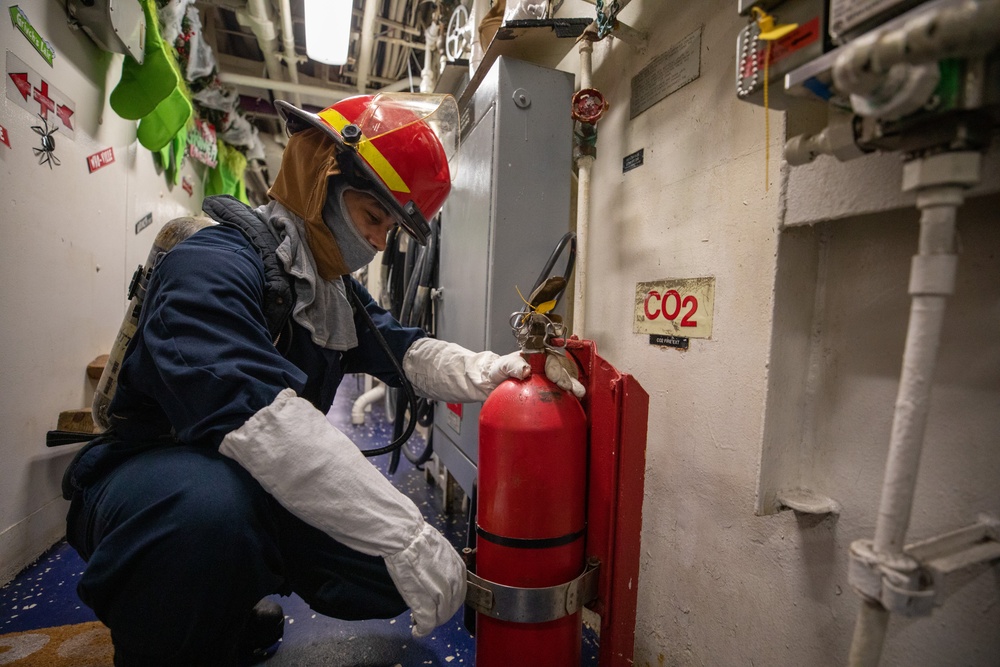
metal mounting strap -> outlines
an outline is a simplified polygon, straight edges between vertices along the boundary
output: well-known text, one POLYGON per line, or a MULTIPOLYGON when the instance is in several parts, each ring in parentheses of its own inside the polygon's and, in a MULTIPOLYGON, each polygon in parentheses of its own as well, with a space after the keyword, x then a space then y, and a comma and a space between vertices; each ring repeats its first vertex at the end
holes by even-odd
POLYGON ((851 544, 848 571, 848 582, 862 597, 882 604, 888 611, 912 617, 929 615, 944 596, 943 586, 946 575, 983 563, 1000 563, 1000 521, 987 515, 981 515, 978 522, 969 526, 908 545, 899 554, 883 554, 877 552, 871 540, 856 540, 851 544))
POLYGON ((507 586, 486 580, 471 572, 467 573, 468 590, 465 602, 476 611, 496 619, 521 623, 540 623, 558 619, 575 613, 597 597, 599 561, 592 558, 581 575, 571 581, 559 585, 542 588, 523 588, 507 586))

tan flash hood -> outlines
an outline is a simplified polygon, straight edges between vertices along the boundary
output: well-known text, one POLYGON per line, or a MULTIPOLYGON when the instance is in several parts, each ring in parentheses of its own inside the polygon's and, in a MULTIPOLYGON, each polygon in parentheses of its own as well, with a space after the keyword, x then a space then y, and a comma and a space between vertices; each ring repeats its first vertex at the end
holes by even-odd
POLYGON ((281 165, 268 195, 305 221, 306 238, 315 260, 320 277, 327 282, 349 272, 333 234, 323 221, 322 215, 330 177, 341 173, 336 160, 337 146, 324 132, 316 128, 310 128, 291 135, 283 152, 281 165))

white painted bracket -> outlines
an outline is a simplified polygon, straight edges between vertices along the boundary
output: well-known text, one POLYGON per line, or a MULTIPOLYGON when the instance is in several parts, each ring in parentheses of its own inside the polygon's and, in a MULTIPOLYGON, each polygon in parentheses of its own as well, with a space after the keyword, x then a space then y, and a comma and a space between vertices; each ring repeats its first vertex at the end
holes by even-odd
POLYGON ((816 515, 831 514, 836 515, 840 513, 841 507, 839 503, 833 499, 806 489, 794 489, 780 492, 777 497, 778 503, 781 508, 791 509, 797 512, 816 515))
POLYGON ((955 531, 909 545, 903 550, 910 556, 922 564, 935 579, 980 563, 1000 559, 1000 521, 995 518, 983 515, 977 523, 955 531))
POLYGON ((906 546, 900 555, 878 554, 871 540, 857 540, 851 544, 848 574, 849 583, 864 598, 878 602, 889 611, 907 616, 928 616, 935 605, 941 603, 943 583, 946 576, 985 563, 1000 562, 1000 520, 983 515, 976 524, 906 546))
POLYGON ((628 45, 641 54, 646 52, 648 41, 648 33, 639 30, 631 27, 617 20, 615 25, 610 34, 628 45))
MULTIPOLYGON (((640 53, 645 53, 648 42, 648 33, 629 26, 615 19, 615 25, 609 34, 627 44, 640 53)), ((625 8, 632 0, 619 0, 619 11, 625 8)), ((592 5, 596 5, 596 0, 583 0, 592 5)), ((590 26, 589 30, 595 30, 596 22, 590 26)))

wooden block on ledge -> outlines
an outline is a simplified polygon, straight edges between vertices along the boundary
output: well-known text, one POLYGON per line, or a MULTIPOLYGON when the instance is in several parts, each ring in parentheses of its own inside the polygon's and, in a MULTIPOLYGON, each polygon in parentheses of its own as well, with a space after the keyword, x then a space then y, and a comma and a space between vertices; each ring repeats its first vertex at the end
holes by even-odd
POLYGON ((87 367, 87 374, 90 379, 99 380, 101 376, 109 358, 109 354, 103 354, 95 358, 87 367))
POLYGON ((57 428, 58 430, 83 433, 100 433, 100 429, 95 426, 90 408, 64 411, 59 414, 57 428))

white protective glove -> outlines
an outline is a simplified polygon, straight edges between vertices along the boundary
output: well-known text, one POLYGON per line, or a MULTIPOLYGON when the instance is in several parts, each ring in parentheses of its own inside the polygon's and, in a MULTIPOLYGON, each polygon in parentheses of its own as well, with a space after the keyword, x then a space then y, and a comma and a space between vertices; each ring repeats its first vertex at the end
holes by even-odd
POLYGON ((578 398, 583 398, 586 392, 584 386, 578 380, 579 372, 575 362, 563 354, 548 351, 545 363, 545 374, 548 379, 562 389, 571 393, 578 398))
MULTIPOLYGON (((491 391, 507 378, 526 379, 531 372, 529 363, 517 352, 501 356, 489 351, 475 353, 457 344, 431 338, 422 338, 413 343, 404 356, 403 363, 404 372, 416 391, 423 396, 431 399, 457 403, 484 401, 491 391)), ((584 386, 575 379, 576 369, 574 362, 563 356, 550 353, 545 366, 546 375, 549 380, 580 398, 585 394, 584 386), (560 357, 555 361, 551 361, 554 357, 560 357)))
POLYGON ((475 353, 457 344, 427 337, 416 340, 406 352, 403 359, 404 372, 416 391, 424 397, 447 402, 458 403, 484 401, 492 390, 507 378, 526 379, 530 374, 530 364, 517 352, 502 356, 490 351, 475 353))
POLYGON ((323 414, 287 388, 243 425, 223 438, 219 451, 245 468, 278 502, 296 516, 349 547, 366 554, 383 557, 396 587, 411 609, 413 636, 423 636, 450 619, 464 602, 466 593, 466 567, 457 552, 439 532, 425 522, 418 508, 365 459, 355 444, 327 421, 323 414))

